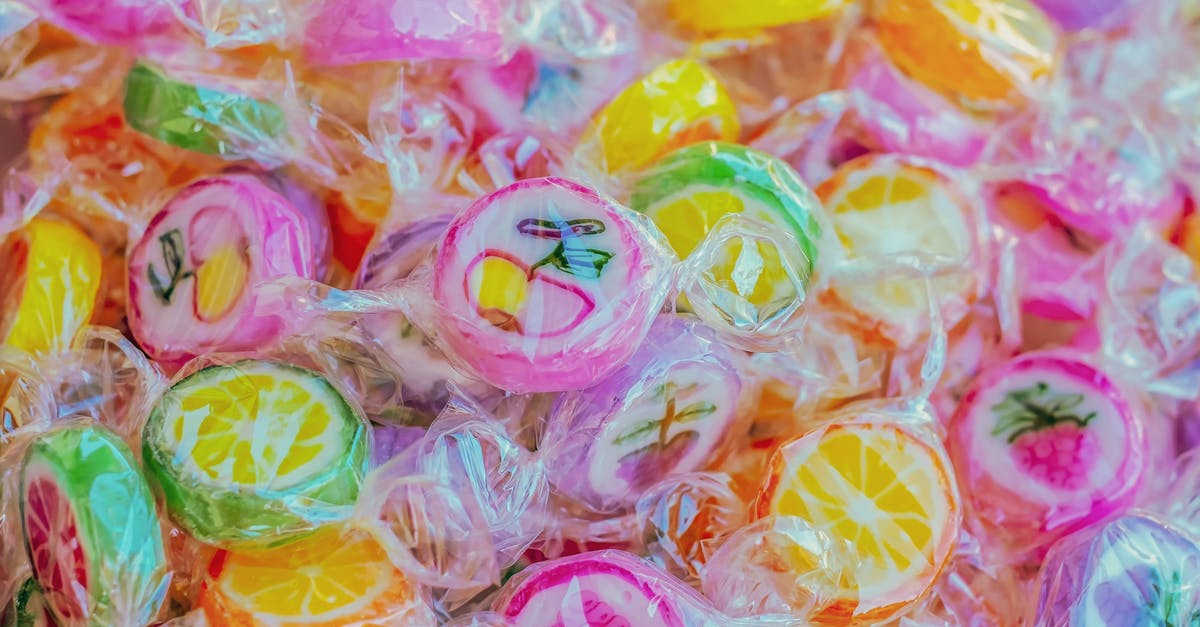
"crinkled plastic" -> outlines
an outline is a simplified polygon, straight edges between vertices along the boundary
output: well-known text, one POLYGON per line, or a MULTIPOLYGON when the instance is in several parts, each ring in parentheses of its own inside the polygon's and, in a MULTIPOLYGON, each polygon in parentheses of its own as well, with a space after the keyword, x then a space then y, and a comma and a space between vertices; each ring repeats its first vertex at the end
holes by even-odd
POLYGON ((696 588, 702 574, 714 572, 709 565, 711 557, 724 536, 745 524, 745 504, 734 491, 734 486, 730 477, 722 473, 695 472, 669 477, 645 490, 636 504, 635 518, 639 525, 639 544, 660 567, 696 588))
POLYGON ((454 219, 438 247, 430 278, 438 336, 458 359, 489 383, 513 392, 556 391, 587 388, 612 372, 636 350, 670 289, 671 257, 655 232, 632 213, 582 185, 564 179, 546 178, 519 181, 482 198, 454 219), (479 346, 493 347, 489 352, 478 351, 479 346))

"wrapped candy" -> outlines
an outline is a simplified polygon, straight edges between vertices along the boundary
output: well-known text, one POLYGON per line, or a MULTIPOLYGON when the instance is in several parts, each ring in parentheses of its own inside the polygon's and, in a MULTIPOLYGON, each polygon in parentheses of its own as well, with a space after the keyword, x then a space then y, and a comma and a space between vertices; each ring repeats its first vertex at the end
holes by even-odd
POLYGON ((104 428, 82 422, 62 425, 37 437, 30 445, 21 468, 21 512, 24 537, 35 580, 56 623, 65 627, 96 624, 145 624, 154 619, 165 597, 168 580, 162 537, 151 492, 128 447, 104 428))
POLYGON ((976 380, 948 424, 950 451, 975 514, 1014 546, 1025 550, 1043 547, 1047 542, 1131 507, 1145 478, 1144 473, 1150 453, 1138 407, 1106 373, 1071 353, 1031 352, 994 367, 976 380))
POLYGON ((624 210, 586 187, 563 179, 545 178, 519 181, 481 199, 454 219, 439 247, 433 269, 433 297, 440 310, 438 331, 456 355, 489 383, 514 392, 555 391, 583 388, 602 379, 633 353, 665 297, 666 258, 660 243, 624 210))
POLYGON ((279 362, 248 360, 227 364, 214 364, 198 369, 177 381, 156 403, 143 432, 143 456, 148 473, 163 496, 170 517, 196 538, 218 545, 234 546, 270 543, 279 537, 310 531, 321 524, 346 519, 361 487, 371 447, 367 422, 323 376, 311 370, 279 362))
POLYGON ((594 386, 576 396, 564 396, 548 416, 548 424, 542 440, 551 479, 558 491, 599 512, 628 508, 647 487, 663 478, 704 468, 719 455, 734 432, 741 407, 742 384, 731 352, 697 325, 669 316, 660 317, 639 349, 624 366, 594 386))
POLYGON ((153 358, 180 363, 191 357, 213 349, 236 350, 250 348, 270 340, 279 332, 277 320, 254 316, 254 285, 268 279, 281 276, 314 277, 314 242, 309 221, 285 197, 250 175, 228 175, 198 180, 175 194, 153 219, 129 255, 129 325, 140 345, 153 358))
POLYGON ((669 5, 672 18, 684 26, 701 31, 717 31, 768 27, 820 18, 835 12, 848 4, 848 0, 769 0, 752 2, 736 7, 727 3, 708 0, 689 2, 685 0, 672 0, 669 5))

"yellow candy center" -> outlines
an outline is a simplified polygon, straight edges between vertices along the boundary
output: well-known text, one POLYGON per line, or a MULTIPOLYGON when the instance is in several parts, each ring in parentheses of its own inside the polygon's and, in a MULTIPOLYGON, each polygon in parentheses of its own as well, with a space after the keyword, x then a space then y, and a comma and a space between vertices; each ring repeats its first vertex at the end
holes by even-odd
POLYGON ((517 330, 517 315, 525 304, 528 293, 528 275, 522 267, 503 257, 491 256, 485 258, 471 270, 469 278, 470 291, 475 295, 479 314, 496 326, 508 330, 517 330))
POLYGON ((205 260, 196 271, 196 309, 198 317, 207 322, 221 319, 233 309, 244 290, 249 272, 249 264, 244 251, 244 246, 224 245, 205 260))

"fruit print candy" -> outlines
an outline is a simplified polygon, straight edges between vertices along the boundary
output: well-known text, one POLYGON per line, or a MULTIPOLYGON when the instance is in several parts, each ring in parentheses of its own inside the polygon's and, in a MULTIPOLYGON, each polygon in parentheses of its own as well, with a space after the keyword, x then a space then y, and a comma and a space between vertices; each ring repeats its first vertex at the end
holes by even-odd
POLYGON ((659 317, 639 350, 612 375, 576 396, 563 396, 550 414, 540 450, 545 450, 548 475, 557 490, 600 513, 630 508, 648 487, 667 477, 704 468, 725 448, 737 419, 742 385, 730 350, 718 342, 698 324, 669 315, 659 317))
MULTIPOLYGON (((730 214, 743 214, 793 236, 799 244, 801 267, 793 269, 800 281, 798 289, 775 251, 762 248, 765 266, 745 298, 756 305, 797 298, 806 292, 818 258, 817 244, 822 231, 816 215, 821 212, 819 201, 786 163, 770 155, 744 146, 720 142, 702 142, 678 150, 655 163, 635 188, 630 201, 631 208, 648 215, 664 233, 677 254, 683 259, 691 255, 721 218, 730 214)), ((712 273, 737 291, 733 277, 738 255, 724 256, 712 273)))
MULTIPOLYGON (((836 599, 813 618, 819 623, 840 624, 886 620, 924 597, 946 564, 959 536, 959 499, 945 454, 915 427, 895 422, 895 416, 866 416, 859 422, 833 424, 783 443, 772 456, 769 475, 758 496, 753 510, 759 519, 773 515, 796 516, 851 546, 857 564, 842 565, 847 574, 836 599)), ((804 564, 794 566, 803 573, 804 564)))
POLYGON ((512 392, 557 391, 586 388, 604 378, 633 354, 665 298, 665 249, 636 222, 635 215, 579 184, 564 179, 546 178, 519 181, 480 199, 454 220, 441 242, 433 268, 433 297, 440 310, 438 323, 442 338, 457 357, 487 382, 512 392))
POLYGON ((956 99, 968 108, 983 109, 1009 106, 1020 103, 1048 78, 1056 65, 1057 33, 1045 15, 1028 0, 884 0, 875 11, 876 37, 888 57, 902 72, 937 92, 956 99))
MULTIPOLYGON (((831 217, 835 234, 845 247, 847 257, 852 263, 884 259, 906 256, 922 257, 922 264, 951 269, 932 280, 946 328, 961 320, 978 293, 982 281, 971 267, 979 264, 975 231, 976 209, 948 176, 900 155, 865 155, 845 163, 815 191, 831 217)), ((867 280, 856 279, 837 281, 822 298, 849 309, 855 326, 871 342, 909 347, 929 331, 927 286, 924 279, 910 275, 867 280)))
POLYGON ((1128 515, 1107 523, 1080 531, 1057 542, 1048 553, 1037 579, 1039 593, 1036 613, 1031 624, 1041 627, 1072 627, 1078 625, 1121 627, 1192 625, 1200 624, 1200 549, 1193 540, 1172 527, 1146 515, 1128 515))
POLYGON ((287 128, 283 113, 276 104, 224 89, 191 84, 170 78, 162 69, 145 62, 139 62, 130 71, 124 85, 124 115, 129 126, 142 133, 168 144, 203 154, 235 159, 245 158, 247 150, 264 141, 281 137, 287 128))
POLYGON ((305 538, 271 549, 243 552, 219 550, 208 566, 204 583, 197 603, 210 627, 344 627, 380 625, 418 625, 433 624, 418 596, 414 584, 388 560, 387 555, 373 536, 361 529, 334 525, 325 527, 305 538))
POLYGON ((567 625, 602 625, 610 627, 683 627, 686 623, 690 591, 678 584, 665 573, 632 555, 620 550, 601 550, 536 564, 522 571, 505 585, 492 607, 515 627, 563 627, 567 625))
POLYGON ((91 625, 146 624, 155 616, 166 595, 169 578, 163 542, 153 496, 128 447, 112 433, 96 425, 74 421, 38 435, 26 453, 20 479, 21 518, 25 544, 33 574, 59 627, 91 625))
POLYGON ((1142 482, 1148 453, 1143 427, 1130 400, 1104 372, 1068 352, 1035 352, 1023 354, 982 374, 966 394, 948 424, 948 446, 975 516, 997 526, 998 536, 1024 548, 1034 548, 1131 506, 1142 482))
POLYGON ((154 217, 129 255, 128 314, 130 328, 141 347, 154 359, 178 363, 205 351, 250 349, 272 339, 279 331, 279 320, 254 315, 254 284, 281 276, 315 277, 314 252, 308 221, 285 197, 250 175, 225 175, 198 180, 175 194, 154 217))
POLYGON ((414 59, 490 59, 502 55, 505 45, 503 26, 504 11, 501 3, 496 0, 320 0, 313 6, 304 37, 304 50, 309 61, 318 65, 337 66, 376 61, 392 61, 414 59))
POLYGON ((699 31, 720 31, 770 27, 822 18, 835 13, 848 4, 850 0, 753 0, 736 4, 714 0, 671 0, 669 7, 671 17, 682 26, 699 31))
POLYGON ((323 523, 345 519, 355 502, 366 471, 371 446, 367 422, 322 375, 304 368, 272 361, 248 360, 226 365, 211 365, 179 380, 158 400, 143 430, 143 459, 150 477, 164 495, 167 510, 172 520, 200 541, 220 546, 254 545, 309 531, 323 523))
POLYGON ((734 141, 740 130, 735 104, 715 75, 704 66, 694 61, 683 59, 668 62, 656 68, 617 94, 593 119, 580 141, 577 152, 583 162, 594 164, 607 173, 619 173, 638 170, 673 149, 706 140, 734 141))
POLYGON ((80 328, 89 322, 95 309, 101 282, 101 256, 99 248, 81 229, 70 223, 52 217, 36 217, 0 244, 0 310, 0 343, 36 354, 68 350, 80 328))

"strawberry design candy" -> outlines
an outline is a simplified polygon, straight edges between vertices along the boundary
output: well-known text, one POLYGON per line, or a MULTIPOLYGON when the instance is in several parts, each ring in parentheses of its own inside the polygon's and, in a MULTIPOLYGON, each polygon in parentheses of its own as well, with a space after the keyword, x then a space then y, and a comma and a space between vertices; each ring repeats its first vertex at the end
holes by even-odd
POLYGON ((513 392, 558 391, 583 388, 597 382, 629 358, 647 332, 654 313, 666 299, 665 250, 639 227, 633 215, 590 190, 565 179, 546 178, 518 181, 479 200, 451 223, 439 247, 434 267, 433 296, 443 313, 438 320, 443 339, 458 357, 489 383, 513 392))
POLYGON ((959 471, 960 482, 982 526, 996 526, 988 531, 1020 548, 1043 546, 1056 538, 1130 506, 1142 482, 1148 452, 1143 426, 1131 402, 1106 374, 1073 353, 1048 351, 1026 353, 979 376, 948 423, 948 449, 959 471))

